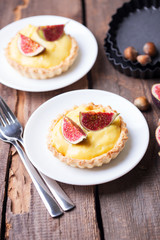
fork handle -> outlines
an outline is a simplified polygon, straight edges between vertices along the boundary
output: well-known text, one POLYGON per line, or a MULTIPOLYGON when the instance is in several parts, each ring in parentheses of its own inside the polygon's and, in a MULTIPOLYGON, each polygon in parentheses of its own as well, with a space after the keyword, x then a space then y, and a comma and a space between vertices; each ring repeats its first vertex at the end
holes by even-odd
POLYGON ((52 197, 43 180, 36 169, 34 167, 27 157, 25 153, 20 146, 16 141, 11 141, 12 143, 15 147, 17 151, 20 156, 22 161, 28 172, 39 194, 47 209, 51 217, 57 217, 63 214, 62 210, 59 207, 55 201, 52 197))
POLYGON ((68 211, 74 208, 75 206, 70 199, 63 190, 60 186, 55 180, 51 179, 46 176, 42 174, 41 175, 46 184, 57 201, 60 206, 63 210, 64 211, 68 211))
MULTIPOLYGON (((51 192, 58 203, 63 210, 64 211, 68 211, 74 208, 75 206, 73 202, 71 200, 66 194, 63 190, 55 180, 51 179, 43 174, 41 173, 39 173, 39 174, 45 183, 48 187, 51 192)), ((25 150, 24 142, 22 137, 20 137, 19 136, 18 141, 21 143, 25 150)))

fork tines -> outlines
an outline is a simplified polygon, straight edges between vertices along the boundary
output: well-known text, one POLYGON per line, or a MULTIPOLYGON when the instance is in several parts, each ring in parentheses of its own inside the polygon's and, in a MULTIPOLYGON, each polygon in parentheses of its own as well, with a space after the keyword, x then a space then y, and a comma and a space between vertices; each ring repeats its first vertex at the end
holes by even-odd
POLYGON ((14 115, 7 105, 2 98, 1 96, 0 99, 0 119, 4 126, 6 121, 9 123, 13 122, 15 121, 15 117, 14 115))

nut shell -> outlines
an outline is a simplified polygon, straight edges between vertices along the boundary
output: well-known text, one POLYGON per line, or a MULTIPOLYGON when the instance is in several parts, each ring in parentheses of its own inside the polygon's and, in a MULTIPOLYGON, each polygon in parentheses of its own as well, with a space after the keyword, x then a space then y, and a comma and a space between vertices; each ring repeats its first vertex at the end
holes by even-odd
POLYGON ((138 53, 135 49, 134 47, 130 46, 128 47, 124 50, 124 57, 129 60, 132 61, 136 61, 138 53))
POLYGON ((147 42, 143 47, 143 49, 144 53, 152 57, 153 57, 157 54, 157 50, 155 44, 152 42, 147 42))
POLYGON ((143 66, 144 66, 149 63, 151 62, 151 57, 148 55, 140 55, 138 56, 137 57, 137 61, 143 66))
POLYGON ((144 96, 140 96, 142 97, 139 97, 134 100, 134 104, 139 110, 144 111, 148 110, 150 106, 150 105, 146 97, 144 96))

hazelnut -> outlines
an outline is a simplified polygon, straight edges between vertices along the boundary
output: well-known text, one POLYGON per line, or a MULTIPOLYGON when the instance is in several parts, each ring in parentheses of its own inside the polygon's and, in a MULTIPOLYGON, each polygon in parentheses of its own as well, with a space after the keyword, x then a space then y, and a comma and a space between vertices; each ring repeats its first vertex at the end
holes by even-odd
POLYGON ((136 60, 138 53, 135 49, 136 48, 130 46, 128 47, 124 50, 124 57, 129 60, 132 61, 136 61, 136 60))
POLYGON ((139 55, 138 57, 137 55, 137 60, 140 64, 144 66, 152 61, 151 60, 151 59, 149 55, 139 55))
POLYGON ((142 96, 140 97, 139 97, 134 100, 134 104, 139 110, 144 111, 148 110, 150 106, 150 105, 146 97, 142 96))
POLYGON ((143 49, 144 53, 152 57, 154 57, 156 55, 157 51, 155 44, 152 42, 147 42, 143 47, 143 49))

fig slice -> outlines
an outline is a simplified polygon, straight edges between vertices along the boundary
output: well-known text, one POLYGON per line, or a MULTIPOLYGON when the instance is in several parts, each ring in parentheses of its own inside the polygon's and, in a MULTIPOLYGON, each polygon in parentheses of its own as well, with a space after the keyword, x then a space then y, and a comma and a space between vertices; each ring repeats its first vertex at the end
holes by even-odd
POLYGON ((30 38, 22 34, 19 34, 18 39, 18 47, 20 52, 25 56, 27 56, 32 57, 37 55, 44 51, 45 48, 41 45, 30 38))
POLYGON ((160 147, 160 126, 159 126, 156 128, 155 135, 157 142, 159 145, 160 147))
POLYGON ((153 101, 159 109, 160 107, 160 83, 156 83, 158 84, 154 84, 151 89, 151 93, 153 101))
POLYGON ((91 111, 89 112, 80 112, 79 116, 81 125, 87 130, 90 131, 97 131, 102 129, 110 125, 119 114, 120 113, 108 112, 97 112, 91 111))
POLYGON ((66 116, 63 116, 61 128, 62 129, 62 133, 64 137, 66 140, 67 141, 72 144, 76 144, 82 142, 85 138, 86 140, 87 135, 86 134, 73 120, 66 116))
POLYGON ((57 40, 61 37, 64 32, 64 26, 66 25, 62 24, 60 25, 56 25, 40 26, 38 27, 37 32, 39 36, 40 37, 44 40, 49 41, 53 41, 57 40))

